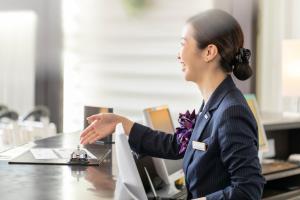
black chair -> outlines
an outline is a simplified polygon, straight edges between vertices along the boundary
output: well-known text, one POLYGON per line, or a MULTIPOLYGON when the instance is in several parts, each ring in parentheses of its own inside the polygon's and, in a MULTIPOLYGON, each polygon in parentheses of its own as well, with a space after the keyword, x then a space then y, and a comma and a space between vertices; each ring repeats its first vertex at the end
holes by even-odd
POLYGON ((33 110, 23 117, 22 121, 29 120, 31 118, 33 118, 33 121, 41 121, 42 118, 48 118, 49 120, 50 116, 50 112, 49 109, 45 106, 39 105, 41 106, 36 106, 33 110))
POLYGON ((11 120, 17 121, 19 117, 18 113, 14 111, 10 110, 2 110, 4 111, 0 111, 0 120, 1 120, 5 118, 7 118, 11 120))
POLYGON ((3 111, 8 110, 8 107, 4 105, 0 104, 0 112, 3 111))

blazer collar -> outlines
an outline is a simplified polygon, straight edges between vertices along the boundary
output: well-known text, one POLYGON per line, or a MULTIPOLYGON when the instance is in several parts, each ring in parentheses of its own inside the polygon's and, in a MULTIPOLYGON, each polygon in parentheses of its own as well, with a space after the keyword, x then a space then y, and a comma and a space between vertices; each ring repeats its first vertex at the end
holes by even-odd
POLYGON ((235 88, 236 88, 235 84, 233 81, 231 76, 229 74, 221 83, 216 89, 211 96, 205 106, 203 101, 202 105, 200 109, 200 112, 205 112, 215 110, 219 105, 228 92, 235 88))

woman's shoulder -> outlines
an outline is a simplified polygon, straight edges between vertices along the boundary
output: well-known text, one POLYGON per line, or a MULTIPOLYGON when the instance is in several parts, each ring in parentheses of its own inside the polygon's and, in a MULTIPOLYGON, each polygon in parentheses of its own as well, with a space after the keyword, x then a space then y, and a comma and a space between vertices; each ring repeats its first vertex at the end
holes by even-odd
POLYGON ((248 105, 246 100, 244 96, 241 91, 237 88, 236 88, 227 93, 227 94, 223 99, 220 105, 220 108, 225 110, 231 107, 244 107, 248 108, 248 105))
POLYGON ((251 110, 244 96, 240 90, 239 89, 236 89, 232 90, 224 97, 217 110, 216 113, 220 118, 233 116, 232 117, 236 116, 245 117, 250 118, 248 119, 252 121, 255 119, 251 110))

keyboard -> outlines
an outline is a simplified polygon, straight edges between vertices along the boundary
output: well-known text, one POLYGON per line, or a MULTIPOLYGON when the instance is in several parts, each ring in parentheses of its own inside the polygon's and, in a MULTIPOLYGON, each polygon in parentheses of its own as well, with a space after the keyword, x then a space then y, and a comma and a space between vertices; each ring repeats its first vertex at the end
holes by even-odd
POLYGON ((179 200, 185 200, 187 197, 187 192, 186 188, 183 189, 179 191, 181 192, 179 192, 174 195, 170 197, 170 199, 179 200))

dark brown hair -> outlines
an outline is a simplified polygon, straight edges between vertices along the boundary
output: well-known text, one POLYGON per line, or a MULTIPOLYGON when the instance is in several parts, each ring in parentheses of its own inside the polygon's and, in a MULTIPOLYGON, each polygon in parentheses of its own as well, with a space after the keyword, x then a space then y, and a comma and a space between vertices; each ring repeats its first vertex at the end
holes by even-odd
POLYGON ((194 29, 194 38, 197 42, 198 48, 203 49, 211 44, 215 45, 218 49, 219 54, 221 58, 220 60, 220 64, 224 72, 232 72, 240 80, 245 80, 249 78, 252 74, 252 70, 249 64, 249 59, 251 54, 250 50, 243 48, 244 38, 242 30, 239 24, 231 15, 224 11, 216 9, 211 9, 194 16, 189 19, 187 23, 191 24, 194 29))

